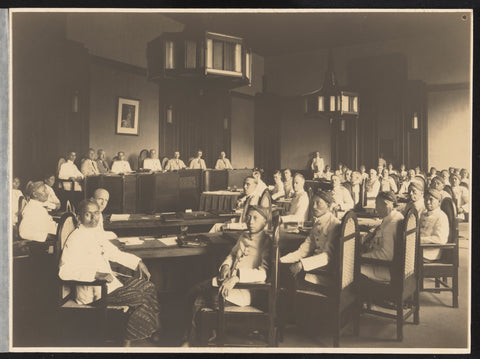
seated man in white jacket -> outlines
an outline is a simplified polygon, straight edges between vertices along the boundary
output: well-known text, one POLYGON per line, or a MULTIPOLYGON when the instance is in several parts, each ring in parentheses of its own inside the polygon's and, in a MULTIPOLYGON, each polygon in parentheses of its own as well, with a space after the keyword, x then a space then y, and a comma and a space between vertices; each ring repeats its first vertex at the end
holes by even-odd
POLYGON ((191 346, 198 344, 198 335, 197 330, 199 322, 199 313, 202 308, 218 308, 218 292, 222 295, 228 305, 246 306, 251 305, 263 305, 262 301, 255 297, 255 293, 247 289, 236 289, 235 284, 240 283, 263 282, 267 279, 271 246, 269 238, 265 231, 267 220, 270 215, 269 209, 257 206, 249 206, 247 213, 247 223, 248 231, 241 234, 231 251, 220 266, 218 273, 215 277, 199 284, 193 288, 189 295, 189 305, 193 304, 191 328, 187 331, 186 338, 191 346))
POLYGON ((291 263, 289 266, 290 272, 298 279, 297 288, 306 281, 318 285, 327 285, 328 278, 321 274, 315 273, 316 269, 327 267, 332 261, 334 254, 334 242, 338 233, 340 222, 332 212, 332 207, 334 203, 333 197, 331 192, 319 191, 314 194, 312 199, 313 203, 313 207, 314 222, 313 227, 308 236, 296 251, 286 254, 280 258, 280 263, 291 263))
POLYGON ((125 154, 123 151, 119 151, 121 152, 118 152, 117 157, 118 159, 114 161, 112 165, 111 172, 117 174, 123 174, 132 172, 132 168, 131 170, 130 164, 125 158, 125 154))
MULTIPOLYGON (((420 215, 420 238, 421 244, 426 244, 430 243, 439 244, 444 244, 448 242, 449 227, 448 216, 440 209, 440 202, 442 198, 440 191, 433 189, 429 189, 425 195, 425 204, 426 210, 420 215)), ((423 255, 426 260, 436 260, 440 258, 440 248, 423 248, 423 255)))
POLYGON ((25 192, 30 199, 24 209, 19 227, 19 234, 22 239, 38 242, 45 242, 49 234, 56 235, 57 225, 48 213, 45 204, 48 198, 48 194, 46 184, 42 181, 28 183, 25 192))
MULTIPOLYGON (((382 220, 381 224, 365 236, 364 241, 364 252, 361 257, 383 260, 388 262, 393 260, 394 252, 394 244, 397 234, 397 226, 399 221, 403 220, 403 215, 398 211, 394 207, 396 203, 396 198, 395 193, 391 192, 380 192, 377 197, 375 203, 375 208, 377 213, 382 220)), ((379 281, 390 281, 390 271, 388 266, 376 265, 364 263, 361 266, 361 274, 371 279, 379 281)))
POLYGON ((334 201, 334 206, 337 211, 341 211, 345 212, 354 208, 354 202, 349 190, 342 185, 339 177, 335 175, 332 176, 333 188, 332 194, 334 201))
POLYGON ((299 173, 294 175, 293 188, 295 193, 291 202, 290 207, 285 215, 280 217, 281 221, 284 223, 292 222, 299 223, 306 221, 308 216, 309 202, 308 195, 304 188, 305 180, 303 175, 299 173))
MULTIPOLYGON (((92 282, 96 280, 106 280, 108 293, 105 299, 107 305, 113 305, 117 306, 126 305, 131 307, 126 329, 125 342, 126 346, 133 340, 149 338, 159 329, 159 305, 157 299, 156 287, 149 281, 150 273, 139 257, 121 251, 109 241, 98 227, 98 222, 101 216, 100 209, 94 200, 83 200, 78 207, 80 226, 72 232, 66 241, 59 264, 59 277, 64 280, 70 280, 86 282, 92 282), (115 262, 139 272, 140 276, 126 279, 123 283, 113 274, 109 261, 115 262)), ((82 304, 96 304, 101 295, 101 288, 97 286, 85 285, 77 285, 75 302, 82 304)))

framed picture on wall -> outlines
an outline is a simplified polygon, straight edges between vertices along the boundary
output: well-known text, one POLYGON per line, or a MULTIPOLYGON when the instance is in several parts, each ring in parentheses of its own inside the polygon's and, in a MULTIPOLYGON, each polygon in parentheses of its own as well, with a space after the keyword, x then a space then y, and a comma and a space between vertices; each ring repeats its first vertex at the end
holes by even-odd
POLYGON ((134 135, 138 135, 139 117, 139 105, 140 101, 138 100, 119 97, 118 100, 118 104, 116 130, 116 134, 134 135))

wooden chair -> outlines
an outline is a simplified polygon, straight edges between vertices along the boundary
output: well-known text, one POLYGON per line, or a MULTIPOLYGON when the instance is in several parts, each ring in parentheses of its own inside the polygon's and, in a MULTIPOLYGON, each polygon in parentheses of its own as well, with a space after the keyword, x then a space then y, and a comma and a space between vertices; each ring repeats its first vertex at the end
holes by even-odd
POLYGON ((390 270, 390 280, 385 282, 375 280, 362 276, 359 287, 360 300, 367 303, 367 309, 363 312, 396 320, 397 330, 397 341, 403 341, 403 323, 413 314, 414 325, 419 323, 419 269, 420 265, 419 250, 419 231, 418 216, 416 210, 412 206, 406 213, 403 220, 398 224, 396 239, 394 245, 394 254, 393 261, 386 261, 370 258, 361 257, 360 264, 368 264, 385 267, 390 270), (379 309, 373 309, 372 304, 378 305, 379 309), (404 313, 404 306, 408 306, 408 310, 404 313), (395 314, 388 312, 388 310, 393 310, 395 314), (382 308, 387 310, 380 310, 382 308))
POLYGON ((265 343, 255 343, 254 347, 260 345, 274 347, 278 346, 278 329, 277 310, 278 288, 279 238, 279 225, 277 224, 271 236, 271 247, 272 245, 270 272, 265 283, 238 283, 234 288, 241 289, 247 289, 253 291, 262 291, 268 295, 268 307, 264 310, 251 306, 242 307, 232 306, 226 306, 223 297, 219 293, 219 306, 218 310, 201 311, 201 333, 203 345, 228 346, 248 346, 245 344, 228 343, 232 338, 226 336, 226 322, 234 323, 236 327, 248 327, 256 330, 265 329, 267 333, 265 343), (208 333, 214 326, 217 331, 216 341, 212 343, 208 342, 208 333))
POLYGON ((442 200, 441 204, 441 208, 448 217, 449 225, 449 231, 448 242, 445 244, 423 244, 420 247, 422 260, 423 258, 423 250, 427 248, 438 248, 442 251, 440 259, 433 261, 423 261, 420 270, 420 290, 428 292, 439 293, 442 291, 448 291, 452 292, 452 307, 458 308, 458 278, 459 256, 458 233, 458 223, 456 219, 456 211, 454 203, 452 199, 447 197, 442 200), (435 278, 435 288, 424 288, 424 280, 427 278, 435 278), (451 278, 451 286, 448 282, 448 278, 451 278))
POLYGON ((165 170, 167 163, 169 159, 169 158, 165 156, 163 157, 162 157, 161 161, 162 169, 165 170))
POLYGON ((338 240, 335 244, 335 256, 332 264, 328 270, 323 269, 311 271, 327 278, 328 286, 308 283, 308 289, 296 289, 296 314, 299 318, 299 322, 304 324, 312 323, 313 326, 326 325, 332 330, 334 347, 339 347, 340 332, 350 321, 354 321, 354 330, 358 333, 359 303, 357 293, 357 289, 359 277, 359 260, 360 240, 356 215, 353 211, 348 211, 343 218, 339 231, 338 240))
POLYGON ((141 149, 138 159, 138 169, 143 169, 144 161, 148 156, 149 152, 147 149, 143 149, 142 151, 141 149))
MULTIPOLYGON (((259 206, 266 208, 269 208, 269 213, 271 214, 272 212, 272 200, 270 192, 268 188, 266 188, 260 197, 259 202, 259 206)), ((273 229, 272 224, 272 219, 271 221, 272 216, 270 215, 270 217, 268 221, 267 222, 267 230, 271 230, 273 229)))
MULTIPOLYGON (((92 282, 70 281, 66 281, 58 279, 58 291, 57 314, 59 334, 63 345, 78 345, 79 342, 85 345, 103 345, 107 339, 119 342, 123 336, 123 327, 114 325, 107 330, 107 321, 110 320, 114 323, 119 324, 123 324, 125 320, 125 313, 129 308, 125 306, 107 307, 106 302, 104 300, 107 294, 107 280, 96 280, 92 282), (101 286, 101 298, 96 305, 87 305, 79 304, 75 301, 76 293, 76 288, 78 285, 101 286), (116 333, 118 338, 112 338, 116 333), (90 338, 85 342, 86 337, 90 338), (112 329, 116 328, 117 332, 112 329)), ((57 230, 57 235, 56 258, 59 263, 64 246, 69 236, 77 226, 77 219, 73 213, 65 213, 61 218, 57 230)))

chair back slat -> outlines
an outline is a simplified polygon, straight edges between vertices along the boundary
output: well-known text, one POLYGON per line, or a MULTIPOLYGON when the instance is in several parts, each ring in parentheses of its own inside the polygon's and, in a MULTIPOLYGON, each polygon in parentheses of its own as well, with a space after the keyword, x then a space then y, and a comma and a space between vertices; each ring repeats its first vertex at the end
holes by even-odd
MULTIPOLYGON (((440 205, 441 209, 447 216, 449 224, 449 228, 448 243, 458 244, 458 224, 456 219, 457 213, 455 205, 453 199, 447 197, 442 200, 440 205)), ((441 253, 441 258, 442 262, 452 263, 455 258, 451 258, 459 253, 457 251, 453 251, 443 250, 441 253)))
POLYGON ((413 211, 408 211, 405 220, 406 229, 405 236, 405 257, 404 274, 404 278, 406 278, 413 274, 414 275, 417 258, 416 254, 417 250, 417 235, 418 237, 417 226, 418 219, 413 211))
POLYGON ((139 169, 143 168, 144 162, 144 161, 148 156, 149 151, 146 149, 142 149, 140 153, 138 159, 138 169, 139 169))
MULTIPOLYGON (((56 250, 57 260, 59 263, 61 256, 62 252, 69 235, 74 231, 77 225, 77 219, 73 213, 68 212, 63 214, 60 220, 59 224, 57 228, 57 245, 56 250)), ((58 299, 60 305, 64 303, 71 293, 75 293, 70 286, 60 285, 58 293, 59 297, 58 299)))
POLYGON ((339 264, 338 272, 340 276, 339 281, 340 289, 341 291, 355 281, 355 272, 356 268, 355 264, 356 260, 356 253, 358 249, 357 245, 358 233, 358 226, 356 216, 353 211, 349 211, 343 216, 340 228, 340 237, 338 243, 338 266, 339 264))

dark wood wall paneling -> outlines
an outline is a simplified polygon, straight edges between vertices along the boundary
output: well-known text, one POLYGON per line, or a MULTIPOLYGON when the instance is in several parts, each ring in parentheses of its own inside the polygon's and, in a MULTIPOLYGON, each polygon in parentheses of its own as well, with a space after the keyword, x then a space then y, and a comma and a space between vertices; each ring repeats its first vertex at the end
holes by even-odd
POLYGON ((358 123, 358 165, 363 164, 370 168, 376 168, 379 154, 383 153, 385 159, 396 167, 403 163, 410 169, 418 165, 426 170, 428 164, 427 149, 427 125, 428 121, 426 93, 425 86, 421 81, 408 81, 407 57, 400 54, 385 55, 361 58, 351 61, 348 68, 349 86, 359 92, 360 98, 359 104, 360 112, 358 123), (419 130, 412 130, 412 118, 415 111, 419 116, 419 130))
POLYGON ((284 106, 292 105, 293 99, 288 99, 268 94, 260 94, 255 97, 255 119, 254 142, 254 159, 255 167, 262 168, 267 172, 271 172, 276 169, 280 169, 280 136, 282 115, 284 106))
POLYGON ((65 28, 64 17, 59 14, 43 14, 40 19, 36 14, 26 14, 18 13, 13 16, 12 26, 13 31, 13 173, 24 181, 41 178, 48 172, 55 172, 58 158, 70 150, 85 153, 88 146, 88 117, 89 87, 88 52, 81 44, 64 39, 65 28), (72 106, 74 93, 78 93, 78 112, 74 114, 72 106), (44 17, 49 17, 46 22, 44 17))
POLYGON ((230 158, 230 123, 227 129, 224 128, 224 119, 230 120, 230 96, 227 91, 214 91, 170 90, 160 88, 159 101, 160 120, 159 129, 159 140, 160 156, 173 157, 173 153, 178 150, 187 166, 189 158, 194 157, 198 149, 202 150, 207 167, 213 168, 222 149, 230 158), (166 121, 166 109, 170 104, 173 108, 173 120, 171 124, 166 121))

